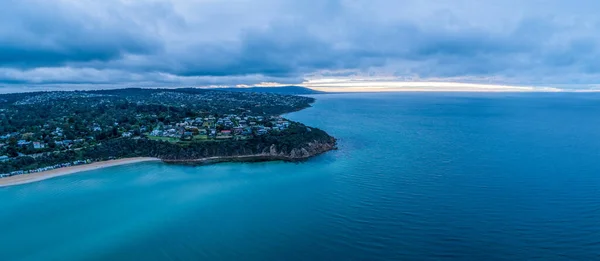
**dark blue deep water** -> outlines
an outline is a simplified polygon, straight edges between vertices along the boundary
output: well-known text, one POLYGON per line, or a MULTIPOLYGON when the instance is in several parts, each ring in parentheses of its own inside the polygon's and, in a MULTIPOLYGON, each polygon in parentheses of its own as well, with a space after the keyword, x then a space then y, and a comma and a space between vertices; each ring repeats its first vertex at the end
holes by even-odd
POLYGON ((81 173, 26 185, 0 188, 0 260, 368 260, 600 260, 600 94, 482 94, 402 93, 321 95, 313 108, 287 115, 292 119, 322 128, 338 138, 340 149, 300 164, 286 163, 224 164, 200 167, 169 166, 158 163, 143 163, 81 173))

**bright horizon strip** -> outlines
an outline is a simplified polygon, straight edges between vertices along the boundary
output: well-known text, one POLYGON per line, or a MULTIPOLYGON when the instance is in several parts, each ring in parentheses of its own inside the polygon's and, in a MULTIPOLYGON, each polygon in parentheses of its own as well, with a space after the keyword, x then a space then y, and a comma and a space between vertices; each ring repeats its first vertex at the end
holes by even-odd
POLYGON ((557 92, 566 91, 563 89, 548 87, 520 86, 485 84, 468 83, 446 82, 410 82, 388 81, 364 81, 342 80, 323 80, 310 80, 303 83, 301 85, 315 90, 329 92, 404 92, 408 91, 423 92, 433 92, 437 91, 450 92, 557 92))

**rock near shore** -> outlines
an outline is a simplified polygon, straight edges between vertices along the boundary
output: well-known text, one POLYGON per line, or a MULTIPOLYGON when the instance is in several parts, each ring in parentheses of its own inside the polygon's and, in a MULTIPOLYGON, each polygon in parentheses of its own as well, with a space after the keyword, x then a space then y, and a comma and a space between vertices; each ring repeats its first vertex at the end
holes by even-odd
POLYGON ((300 148, 295 148, 288 152, 290 153, 283 155, 291 160, 300 160, 308 158, 328 151, 336 149, 336 144, 334 140, 330 142, 322 142, 314 141, 307 144, 307 146, 300 148))
POLYGON ((336 144, 336 140, 332 137, 329 141, 325 142, 315 140, 311 142, 309 142, 304 146, 298 148, 294 148, 288 151, 278 150, 276 144, 272 144, 268 149, 263 150, 263 153, 255 155, 257 156, 270 157, 274 159, 282 159, 292 161, 296 161, 305 159, 333 150, 337 149, 336 144))

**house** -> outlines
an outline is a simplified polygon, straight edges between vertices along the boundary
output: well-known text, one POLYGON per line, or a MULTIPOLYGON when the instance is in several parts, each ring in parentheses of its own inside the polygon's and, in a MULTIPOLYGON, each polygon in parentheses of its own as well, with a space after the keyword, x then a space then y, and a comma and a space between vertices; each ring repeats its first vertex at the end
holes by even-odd
POLYGON ((222 130, 221 133, 223 135, 231 135, 232 131, 230 130, 222 130))
POLYGON ((45 144, 40 142, 33 142, 33 145, 34 149, 41 149, 45 148, 45 144))
POLYGON ((9 160, 10 158, 7 156, 0 156, 0 162, 5 162, 9 160))
POLYGON ((159 130, 153 130, 150 134, 150 136, 162 136, 163 134, 163 132, 159 130))
POLYGON ((59 137, 63 136, 63 130, 59 127, 57 127, 53 133, 55 136, 59 136, 59 137))
POLYGON ((127 138, 133 137, 131 136, 134 135, 130 132, 124 132, 123 134, 122 132, 122 137, 127 138))
POLYGON ((192 126, 189 126, 185 127, 185 130, 193 133, 197 134, 199 131, 198 127, 192 126))
POLYGON ((242 135, 251 135, 252 133, 252 129, 250 128, 244 128, 243 133, 242 131, 242 135))
POLYGON ((267 130, 262 128, 257 130, 257 135, 262 135, 267 134, 267 130))
POLYGON ((25 146, 31 144, 29 143, 32 143, 25 140, 19 140, 17 143, 18 146, 25 146))

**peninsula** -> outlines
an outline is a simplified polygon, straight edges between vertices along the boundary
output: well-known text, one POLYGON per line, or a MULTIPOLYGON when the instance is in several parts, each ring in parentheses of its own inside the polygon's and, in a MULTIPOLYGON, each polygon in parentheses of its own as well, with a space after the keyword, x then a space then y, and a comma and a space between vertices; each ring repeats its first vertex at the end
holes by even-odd
POLYGON ((270 93, 240 92, 188 88, 182 89, 135 89, 87 91, 20 93, 0 95, 0 185, 25 183, 56 176, 103 167, 142 161, 157 160, 174 164, 206 164, 231 161, 264 161, 273 160, 296 161, 303 160, 336 148, 336 139, 322 130, 283 118, 279 115, 309 107, 315 98, 270 93))

